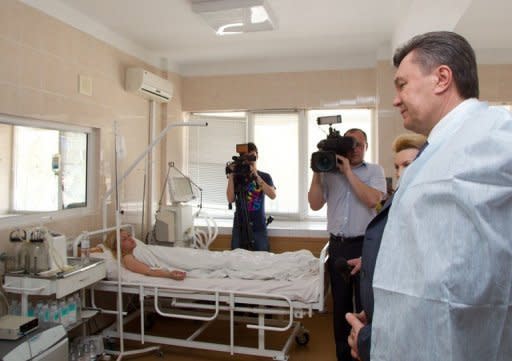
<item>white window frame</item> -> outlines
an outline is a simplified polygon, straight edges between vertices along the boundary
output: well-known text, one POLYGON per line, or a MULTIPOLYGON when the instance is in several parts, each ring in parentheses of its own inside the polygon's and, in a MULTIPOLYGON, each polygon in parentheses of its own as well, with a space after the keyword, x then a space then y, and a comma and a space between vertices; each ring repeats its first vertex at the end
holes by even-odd
MULTIPOLYGON (((276 220, 302 220, 306 219, 307 210, 309 206, 307 200, 307 193, 309 185, 307 178, 307 169, 304 171, 300 171, 308 167, 308 157, 306 157, 305 151, 307 148, 307 126, 306 111, 302 109, 298 110, 294 109, 280 109, 278 110, 256 110, 248 112, 248 139, 258 144, 258 140, 254 139, 255 117, 258 114, 297 113, 298 119, 298 159, 298 173, 295 175, 298 180, 298 211, 295 213, 281 212, 277 213, 273 212, 272 215, 276 220)), ((276 188, 277 196, 279 196, 279 190, 280 184, 276 182, 276 188)))
MULTIPOLYGON (((0 216, 0 228, 21 226, 28 224, 57 220, 72 217, 86 216, 94 213, 97 201, 97 187, 99 173, 96 158, 98 146, 98 129, 67 124, 32 118, 0 114, 0 123, 8 124, 14 126, 21 126, 75 132, 82 132, 88 134, 87 147, 87 173, 86 206, 78 208, 64 209, 54 211, 40 212, 19 212, 15 214, 6 214, 0 216)), ((14 192, 13 185, 11 183, 9 191, 14 192)))
MULTIPOLYGON (((245 130, 244 139, 239 142, 244 143, 248 142, 248 119, 247 112, 243 111, 233 111, 231 112, 193 112, 188 115, 189 120, 199 120, 208 122, 210 125, 217 121, 230 121, 232 117, 228 116, 223 117, 223 113, 243 113, 243 117, 245 117, 245 130)), ((188 147, 190 140, 190 129, 186 130, 187 141, 184 144, 184 158, 183 156, 184 171, 189 177, 201 187, 204 188, 205 185, 200 182, 195 176, 190 168, 191 156, 188 147)), ((232 203, 233 210, 228 209, 228 202, 226 198, 224 207, 209 208, 205 207, 204 208, 212 217, 219 219, 232 219, 235 205, 232 203)), ((226 162, 230 161, 230 156, 236 155, 236 144, 232 144, 232 151, 225 161, 226 162)), ((197 203, 197 199, 189 202, 191 204, 197 203)), ((197 193, 197 188, 193 191, 197 193)), ((225 181, 227 187, 227 178, 225 181)), ((240 117, 233 117, 236 119, 240 117)), ((204 129, 207 131, 208 127, 204 129)))
MULTIPOLYGON (((312 216, 308 215, 309 207, 307 196, 309 185, 308 173, 310 154, 307 154, 308 150, 308 121, 307 114, 308 110, 304 109, 278 109, 276 110, 251 110, 246 112, 247 116, 247 141, 258 144, 258 140, 254 139, 255 115, 265 113, 286 113, 297 112, 299 124, 298 127, 298 147, 299 151, 298 158, 298 174, 296 175, 299 181, 298 188, 298 213, 274 213, 270 214, 277 220, 298 221, 316 221, 321 222, 327 219, 324 217, 312 216)), ((371 156, 373 160, 377 159, 377 148, 375 118, 376 110, 370 107, 371 114, 370 118, 371 135, 367 142, 373 144, 371 156)), ((214 217, 221 219, 232 218, 232 212, 215 212, 214 217)), ((354 108, 340 108, 332 109, 334 113, 349 109, 355 109, 354 108)), ((188 156, 184 154, 184 164, 189 164, 188 156)), ((279 196, 279 190, 280 184, 276 183, 277 191, 277 196, 279 196)), ((207 113, 205 112, 193 112, 194 115, 207 113)))

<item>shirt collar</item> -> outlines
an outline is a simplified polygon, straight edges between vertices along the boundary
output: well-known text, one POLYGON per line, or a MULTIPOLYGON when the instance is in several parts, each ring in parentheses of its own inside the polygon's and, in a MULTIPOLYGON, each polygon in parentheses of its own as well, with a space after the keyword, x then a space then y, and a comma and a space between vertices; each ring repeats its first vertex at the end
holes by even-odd
POLYGON ((430 144, 435 144, 442 141, 447 137, 454 131, 459 128, 462 123, 463 119, 463 115, 472 109, 480 103, 479 99, 474 98, 470 98, 465 100, 458 105, 454 108, 441 119, 434 127, 431 131, 427 139, 430 144))
POLYGON ((358 165, 354 167, 352 167, 352 169, 356 169, 361 167, 365 167, 367 166, 367 162, 363 160, 362 163, 361 163, 358 165))

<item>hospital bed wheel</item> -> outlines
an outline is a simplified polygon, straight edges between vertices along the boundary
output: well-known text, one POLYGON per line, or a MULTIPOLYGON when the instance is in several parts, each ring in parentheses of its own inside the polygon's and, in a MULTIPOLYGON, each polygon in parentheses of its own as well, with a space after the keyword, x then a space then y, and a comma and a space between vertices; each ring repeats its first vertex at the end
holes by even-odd
POLYGON ((302 346, 307 345, 310 339, 310 336, 308 332, 304 332, 294 337, 297 344, 302 346))
POLYGON ((165 357, 164 356, 164 355, 163 351, 159 350, 157 350, 156 353, 157 356, 161 358, 165 357))

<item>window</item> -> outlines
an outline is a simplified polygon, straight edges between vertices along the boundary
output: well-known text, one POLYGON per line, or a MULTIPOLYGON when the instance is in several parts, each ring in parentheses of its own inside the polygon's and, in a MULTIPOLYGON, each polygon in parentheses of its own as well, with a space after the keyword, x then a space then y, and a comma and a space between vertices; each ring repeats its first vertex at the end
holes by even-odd
POLYGON ((298 214, 299 210, 299 120, 299 115, 296 111, 292 113, 254 113, 252 119, 254 126, 254 141, 258 148, 258 157, 257 168, 270 174, 276 187, 278 196, 274 200, 266 199, 265 201, 266 213, 298 214))
POLYGON ((189 140, 188 147, 188 176, 203 189, 203 207, 207 208, 216 215, 228 215, 228 204, 226 198, 226 188, 227 182, 225 172, 226 163, 236 154, 236 144, 247 143, 247 118, 245 112, 233 112, 229 113, 196 113, 191 116, 191 120, 200 120, 209 122, 207 127, 188 127, 189 140))
POLYGON ((3 195, 0 199, 0 214, 4 216, 29 214, 41 212, 55 212, 73 208, 86 208, 91 206, 90 201, 87 196, 92 186, 92 182, 88 181, 92 176, 90 160, 95 137, 92 129, 88 129, 60 124, 34 119, 11 117, 0 115, 0 138, 2 142, 2 152, 3 156, 0 162, 3 175, 0 179, 0 185, 4 190, 3 195))
MULTIPOLYGON (((219 217, 219 211, 227 210, 226 193, 225 165, 235 154, 235 144, 252 141, 257 145, 259 152, 258 169, 269 173, 272 177, 277 190, 277 196, 275 200, 266 199, 266 212, 276 218, 297 219, 309 218, 316 219, 324 219, 326 215, 325 208, 316 212, 310 210, 307 200, 307 194, 312 174, 309 163, 311 154, 317 150, 316 144, 328 134, 328 126, 318 126, 315 119, 319 116, 342 115, 342 123, 333 126, 342 133, 351 128, 360 128, 367 133, 369 146, 365 158, 370 162, 374 159, 372 118, 374 113, 368 109, 335 109, 331 110, 287 111, 273 111, 241 113, 196 113, 192 115, 191 120, 207 120, 209 125, 205 128, 195 127, 189 129, 189 176, 203 188, 203 204, 205 208, 216 210, 215 215, 219 217)), ((223 215, 232 216, 224 211, 223 215)))

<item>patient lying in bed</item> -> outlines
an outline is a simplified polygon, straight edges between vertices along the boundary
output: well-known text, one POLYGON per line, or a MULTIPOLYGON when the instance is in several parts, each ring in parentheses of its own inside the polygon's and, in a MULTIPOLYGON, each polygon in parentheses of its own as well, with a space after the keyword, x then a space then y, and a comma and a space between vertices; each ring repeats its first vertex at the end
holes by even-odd
MULTIPOLYGON (((140 260, 134 255, 134 251, 137 246, 137 241, 133 238, 129 232, 125 230, 121 230, 120 234, 122 259, 121 260, 124 267, 133 272, 143 274, 148 276, 170 278, 176 280, 183 280, 186 276, 186 272, 175 270, 171 270, 155 265, 146 263, 140 260)), ((116 256, 117 242, 116 232, 111 232, 108 236, 106 242, 107 247, 110 249, 114 256, 116 256)))
MULTIPOLYGON (((288 280, 306 277, 318 274, 319 265, 318 260, 310 251, 305 250, 276 254, 268 252, 257 252, 240 249, 229 251, 214 251, 177 247, 169 247, 145 244, 132 238, 128 231, 121 230, 121 247, 123 255, 123 263, 126 268, 134 272, 155 276, 160 272, 175 272, 162 277, 169 277, 182 280, 185 276, 196 278, 227 278, 261 280, 288 280)), ((115 252, 116 245, 115 234, 107 240, 106 246, 115 252)))

